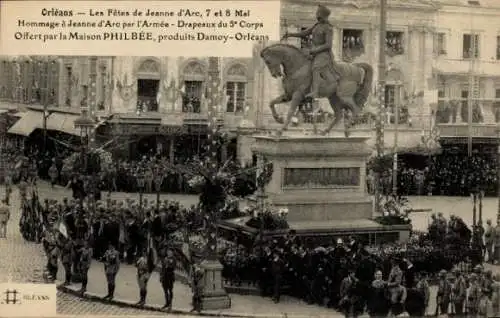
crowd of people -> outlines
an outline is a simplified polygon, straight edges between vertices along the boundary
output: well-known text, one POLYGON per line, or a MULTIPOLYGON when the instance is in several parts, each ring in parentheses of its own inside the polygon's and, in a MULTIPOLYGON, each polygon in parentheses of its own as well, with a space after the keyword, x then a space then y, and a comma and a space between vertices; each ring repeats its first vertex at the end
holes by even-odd
MULTIPOLYGON (((470 157, 465 156, 461 153, 446 152, 440 155, 427 157, 425 160, 430 162, 423 168, 418 168, 412 167, 407 163, 399 162, 398 173, 398 183, 397 188, 398 194, 403 196, 414 195, 468 196, 474 191, 484 191, 485 195, 493 196, 497 195, 497 182, 496 153, 494 156, 490 153, 475 153, 470 157)), ((392 170, 389 170, 382 174, 380 180, 381 192, 387 195, 393 193, 393 181, 392 170)), ((369 193, 374 193, 376 179, 373 171, 368 171, 367 178, 367 188, 369 193)))
POLYGON ((436 195, 459 196, 469 196, 474 188, 479 187, 484 190, 486 195, 496 195, 497 181, 496 155, 485 153, 475 153, 469 158, 464 158, 463 154, 455 153, 448 153, 437 157, 433 157, 430 167, 429 176, 433 176, 428 181, 432 194, 436 195))
MULTIPOLYGON (((118 201, 109 199, 94 201, 88 196, 82 199, 77 196, 71 199, 65 198, 61 201, 47 199, 34 210, 32 205, 24 205, 21 219, 26 218, 28 214, 36 214, 35 219, 40 219, 43 226, 43 233, 41 239, 47 258, 46 279, 52 281, 56 279, 60 264, 64 265, 64 284, 81 283, 81 293, 85 294, 88 281, 88 272, 92 262, 103 262, 108 289, 105 299, 113 300, 116 284, 115 280, 121 263, 134 264, 137 268, 139 295, 138 305, 145 305, 148 281, 152 272, 157 269, 160 274, 160 281, 165 294, 165 305, 163 309, 170 310, 172 306, 175 271, 178 267, 177 263, 179 259, 184 262, 183 266, 191 273, 193 292, 193 310, 200 310, 199 296, 200 297, 201 272, 196 264, 186 264, 186 257, 180 254, 178 247, 168 236, 184 224, 189 228, 189 221, 183 216, 190 215, 178 202, 165 200, 158 204, 144 199, 142 204, 133 200, 118 201)), ((21 191, 21 200, 28 200, 26 193, 21 191)))
POLYGON ((496 263, 500 255, 500 225, 493 227, 489 220, 485 229, 479 223, 471 231, 460 217, 452 216, 447 221, 442 214, 433 215, 428 232, 402 246, 391 244, 384 246, 367 246, 357 238, 340 238, 334 243, 322 246, 312 245, 298 237, 292 229, 285 237, 259 241, 249 249, 240 246, 227 250, 222 260, 224 267, 224 276, 228 283, 235 285, 247 283, 258 286, 264 296, 270 296, 278 303, 282 292, 303 299, 308 302, 335 308, 350 317, 359 315, 366 312, 375 317, 383 317, 390 313, 397 315, 405 311, 412 316, 423 316, 429 308, 429 283, 438 280, 437 311, 441 314, 462 314, 466 312, 472 315, 490 316, 491 312, 500 313, 499 280, 480 267, 484 260, 496 263), (463 281, 467 282, 463 289, 463 281))

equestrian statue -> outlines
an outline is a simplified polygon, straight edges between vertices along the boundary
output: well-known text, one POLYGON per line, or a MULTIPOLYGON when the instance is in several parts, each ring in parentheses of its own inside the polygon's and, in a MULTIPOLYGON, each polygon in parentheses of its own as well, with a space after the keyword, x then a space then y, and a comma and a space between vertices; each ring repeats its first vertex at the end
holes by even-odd
POLYGON ((321 134, 326 135, 332 128, 340 123, 343 110, 350 112, 353 118, 357 118, 364 106, 372 89, 373 73, 373 67, 366 63, 339 63, 335 62, 332 52, 333 28, 328 19, 331 10, 319 4, 316 14, 317 23, 311 27, 299 33, 286 33, 283 38, 293 37, 310 38, 312 44, 310 49, 300 49, 292 45, 281 43, 269 45, 262 50, 260 54, 274 79, 281 77, 284 93, 270 102, 270 108, 275 121, 284 125, 279 129, 278 135, 287 130, 292 118, 300 106, 320 98, 328 98, 335 116, 328 126, 321 134), (275 104, 290 102, 290 107, 285 120, 276 112, 275 104))

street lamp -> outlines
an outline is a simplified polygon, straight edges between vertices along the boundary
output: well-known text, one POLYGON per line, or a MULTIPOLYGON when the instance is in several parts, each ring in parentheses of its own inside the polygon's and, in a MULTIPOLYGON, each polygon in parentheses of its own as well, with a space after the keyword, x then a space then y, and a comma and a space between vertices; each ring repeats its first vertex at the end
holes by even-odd
POLYGON ((161 187, 164 178, 162 169, 158 166, 157 166, 155 170, 154 183, 155 183, 156 195, 156 209, 159 213, 160 207, 160 197, 161 187))
POLYGON ((46 151, 47 137, 47 120, 51 113, 48 109, 49 105, 52 104, 52 98, 55 98, 52 95, 53 71, 56 66, 56 62, 55 57, 47 56, 42 56, 38 63, 41 68, 41 72, 44 73, 45 78, 44 85, 45 86, 40 89, 44 92, 42 96, 43 108, 43 148, 44 152, 46 151))
POLYGON ((500 220, 500 120, 497 124, 497 173, 497 195, 498 199, 497 214, 497 222, 499 222, 500 220))
MULTIPOLYGON (((88 164, 88 160, 87 155, 89 151, 89 136, 92 132, 95 126, 94 120, 88 115, 88 111, 83 108, 81 116, 77 118, 74 122, 75 129, 77 129, 80 131, 81 143, 81 152, 83 161, 82 174, 86 174, 89 169, 88 164)), ((84 204, 83 203, 80 199, 80 204, 84 204)))
POLYGON ((142 169, 140 169, 137 174, 136 176, 137 182, 139 189, 139 205, 140 209, 141 217, 143 216, 143 190, 145 183, 145 177, 144 173, 142 169))

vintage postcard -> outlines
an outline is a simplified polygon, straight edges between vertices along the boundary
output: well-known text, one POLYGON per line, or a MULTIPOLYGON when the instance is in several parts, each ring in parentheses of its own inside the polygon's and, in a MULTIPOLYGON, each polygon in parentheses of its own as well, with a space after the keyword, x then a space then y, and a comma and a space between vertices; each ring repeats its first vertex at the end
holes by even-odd
POLYGON ((500 317, 500 0, 257 0, 251 1, 4 1, 0 2, 0 317, 109 316, 342 317, 448 316, 500 317))

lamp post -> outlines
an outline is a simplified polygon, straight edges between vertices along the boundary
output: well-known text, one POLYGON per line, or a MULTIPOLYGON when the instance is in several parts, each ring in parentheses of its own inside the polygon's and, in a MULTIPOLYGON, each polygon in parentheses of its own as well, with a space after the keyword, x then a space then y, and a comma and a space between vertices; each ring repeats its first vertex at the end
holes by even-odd
POLYGON ((481 190, 479 193, 479 212, 478 221, 481 226, 482 224, 482 219, 483 221, 482 214, 483 202, 484 194, 485 194, 484 190, 481 190))
MULTIPOLYGON (((224 288, 221 274, 223 267, 218 258, 217 244, 218 228, 218 223, 219 203, 211 200, 206 200, 204 208, 207 238, 206 253, 205 259, 201 262, 200 266, 204 273, 202 304, 202 309, 223 309, 230 308, 231 304, 231 300, 224 288)), ((204 191, 208 190, 208 186, 212 186, 217 193, 222 191, 219 178, 219 171, 217 147, 218 125, 217 109, 221 100, 221 88, 218 57, 209 57, 209 85, 207 89, 209 97, 208 117, 207 152, 208 159, 206 172, 204 177, 205 181, 204 191)))
POLYGON ((144 217, 143 208, 143 191, 145 183, 145 177, 143 169, 139 169, 139 170, 136 176, 138 188, 139 188, 139 205, 141 217, 142 218, 144 217))
POLYGON ((50 102, 51 104, 52 83, 52 79, 51 75, 53 70, 56 64, 56 62, 53 58, 49 56, 50 57, 44 57, 39 61, 39 65, 45 65, 41 71, 45 73, 46 79, 44 85, 46 87, 40 88, 44 91, 42 99, 43 103, 43 149, 45 154, 46 149, 47 139, 47 120, 51 113, 48 109, 50 102))
POLYGON ((497 202, 498 200, 497 207, 497 222, 499 222, 500 220, 500 120, 497 124, 497 202))
POLYGON ((80 131, 81 145, 82 158, 84 163, 83 167, 83 175, 88 171, 88 160, 87 156, 89 148, 90 142, 90 136, 95 126, 95 121, 90 117, 86 108, 83 108, 81 116, 77 118, 74 122, 74 127, 80 131))
MULTIPOLYGON (((384 132, 385 110, 385 83, 386 61, 386 34, 387 12, 387 0, 380 0, 380 12, 379 35, 379 46, 378 81, 378 95, 379 101, 375 131, 376 129, 376 146, 377 156, 380 160, 384 155, 384 132)), ((381 190, 381 173, 376 171, 375 176, 376 181, 375 186, 375 213, 377 216, 382 214, 382 210, 381 201, 382 197, 381 190)))
POLYGON ((160 207, 160 197, 161 187, 163 182, 163 178, 164 178, 162 169, 158 166, 157 166, 155 170, 154 183, 155 183, 156 195, 156 209, 159 213, 160 207))

